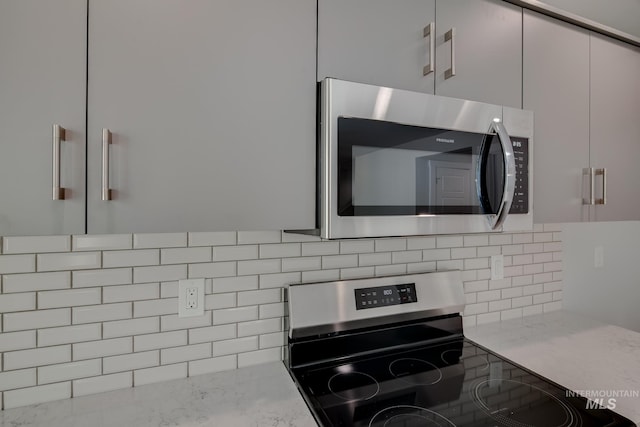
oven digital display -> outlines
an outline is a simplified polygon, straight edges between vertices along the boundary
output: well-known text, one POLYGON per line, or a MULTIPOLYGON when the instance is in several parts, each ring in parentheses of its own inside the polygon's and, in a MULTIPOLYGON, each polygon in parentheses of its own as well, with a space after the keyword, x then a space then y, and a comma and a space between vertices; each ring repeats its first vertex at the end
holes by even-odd
POLYGON ((396 305, 417 302, 415 283, 392 285, 368 288, 355 289, 356 310, 396 305))

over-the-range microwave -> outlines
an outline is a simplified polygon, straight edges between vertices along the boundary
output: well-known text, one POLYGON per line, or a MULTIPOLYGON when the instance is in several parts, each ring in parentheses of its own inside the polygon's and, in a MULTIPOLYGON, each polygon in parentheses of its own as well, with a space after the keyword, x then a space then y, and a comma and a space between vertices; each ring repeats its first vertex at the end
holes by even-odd
POLYGON ((528 230, 533 226, 532 202, 533 112, 508 107, 327 78, 319 84, 318 163, 318 227, 320 236, 327 239, 528 230))

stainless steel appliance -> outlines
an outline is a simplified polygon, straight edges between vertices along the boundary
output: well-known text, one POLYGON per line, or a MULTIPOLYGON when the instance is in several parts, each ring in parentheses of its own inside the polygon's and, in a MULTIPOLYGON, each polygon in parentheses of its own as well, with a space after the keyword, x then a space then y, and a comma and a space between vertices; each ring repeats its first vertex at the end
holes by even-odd
POLYGON ((289 305, 288 369, 320 426, 388 427, 397 426, 472 426, 545 427, 634 426, 631 421, 607 409, 595 409, 583 398, 568 394, 566 389, 501 357, 465 338, 463 334, 461 313, 465 302, 460 272, 451 271, 290 286, 288 295, 289 305))
POLYGON ((327 78, 320 85, 319 162, 319 227, 321 238, 338 238, 477 232, 532 229, 532 184, 533 116, 531 112, 512 108, 327 78))

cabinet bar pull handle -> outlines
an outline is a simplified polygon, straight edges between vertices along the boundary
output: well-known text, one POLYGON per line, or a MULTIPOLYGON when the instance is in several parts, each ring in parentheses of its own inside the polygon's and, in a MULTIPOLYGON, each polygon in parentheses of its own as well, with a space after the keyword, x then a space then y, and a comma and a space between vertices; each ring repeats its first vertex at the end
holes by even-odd
POLYGON ((105 201, 111 200, 111 191, 109 187, 109 147, 111 143, 111 133, 109 129, 103 128, 102 131, 102 200, 105 201))
POLYGON ((606 194, 607 183, 606 182, 606 168, 595 169, 595 175, 600 176, 602 176, 602 197, 601 199, 597 199, 595 200, 595 204, 600 205, 605 205, 607 201, 606 194))
POLYGON ((445 79, 448 79, 456 75, 455 66, 455 28, 451 28, 450 30, 446 32, 444 38, 445 42, 450 41, 451 43, 451 67, 445 71, 445 79))
POLYGON ((434 64, 435 44, 434 33, 435 35, 434 26, 436 25, 432 22, 424 28, 423 33, 423 38, 429 37, 429 49, 428 62, 423 68, 423 76, 426 76, 434 71, 434 64))
POLYGON ((65 200, 65 191, 60 184, 60 169, 61 161, 60 157, 61 141, 65 141, 65 129, 57 124, 53 124, 52 143, 53 144, 52 151, 52 200, 65 200))
POLYGON ((583 168, 583 177, 588 175, 589 183, 589 198, 583 198, 583 205, 595 205, 595 168, 583 168))

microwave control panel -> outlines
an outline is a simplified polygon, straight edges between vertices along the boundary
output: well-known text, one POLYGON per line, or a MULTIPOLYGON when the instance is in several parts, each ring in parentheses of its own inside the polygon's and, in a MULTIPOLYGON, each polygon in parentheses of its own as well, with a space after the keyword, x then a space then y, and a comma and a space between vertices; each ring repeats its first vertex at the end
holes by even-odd
POLYGON ((414 303, 418 301, 417 299, 415 283, 401 284, 367 288, 355 289, 356 310, 410 303, 414 303))
POLYGON ((509 212, 512 214, 525 214, 529 212, 529 196, 528 192, 529 186, 529 143, 528 138, 516 137, 511 137, 512 144, 514 152, 514 156, 516 169, 516 178, 513 201, 509 212))

